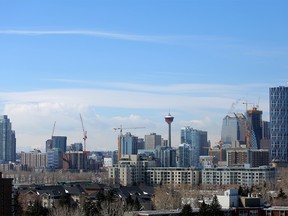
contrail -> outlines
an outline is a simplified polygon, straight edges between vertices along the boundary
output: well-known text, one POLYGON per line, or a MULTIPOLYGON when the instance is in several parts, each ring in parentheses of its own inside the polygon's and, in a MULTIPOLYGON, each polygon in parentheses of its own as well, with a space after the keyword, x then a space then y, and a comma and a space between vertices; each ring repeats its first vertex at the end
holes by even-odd
MULTIPOLYGON (((166 36, 151 36, 145 35, 127 34, 108 32, 98 31, 78 30, 0 30, 0 35, 22 35, 31 36, 52 35, 72 35, 89 36, 107 38, 126 40, 135 41, 160 42, 165 39, 166 39, 170 38, 166 36)), ((172 38, 171 36, 170 39, 172 38)))

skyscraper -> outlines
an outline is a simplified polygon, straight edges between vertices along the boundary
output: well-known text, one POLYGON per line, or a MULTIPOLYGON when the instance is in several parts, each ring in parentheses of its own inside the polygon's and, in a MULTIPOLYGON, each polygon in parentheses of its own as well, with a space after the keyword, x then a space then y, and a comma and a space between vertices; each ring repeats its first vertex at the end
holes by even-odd
POLYGON ((127 132, 126 134, 121 136, 121 155, 125 155, 137 154, 138 148, 138 137, 131 135, 131 133, 127 132))
POLYGON ((245 116, 241 113, 235 113, 227 115, 226 115, 223 120, 222 127, 221 136, 221 140, 224 146, 227 145, 231 147, 237 147, 240 145, 238 144, 243 144, 245 143, 246 129, 246 120, 245 116))
POLYGON ((4 115, 0 116, 0 163, 6 163, 10 161, 15 161, 16 159, 16 142, 15 131, 12 130, 12 125, 9 118, 8 119, 7 115, 4 115))
MULTIPOLYGON (((52 149, 57 148, 58 149, 62 151, 62 153, 65 153, 66 152, 67 144, 67 137, 65 136, 53 136, 52 139, 52 149)), ((47 153, 50 149, 51 139, 46 141, 46 151, 47 153)))
POLYGON ((145 149, 156 149, 157 146, 161 146, 161 135, 157 135, 156 133, 150 133, 150 135, 145 135, 145 149))
POLYGON ((271 142, 270 153, 271 159, 280 162, 288 163, 288 87, 281 86, 279 87, 273 87, 269 89, 270 109, 270 132, 271 142))
POLYGON ((251 135, 250 142, 251 143, 246 143, 251 146, 247 146, 256 149, 260 149, 260 142, 262 138, 262 111, 258 110, 256 107, 252 107, 254 108, 250 110, 247 110, 246 114, 247 120, 248 129, 250 132, 250 137, 251 135))
POLYGON ((198 167, 200 164, 200 160, 199 162, 200 155, 203 151, 201 150, 208 147, 207 134, 207 132, 205 131, 197 130, 192 128, 192 127, 187 126, 182 128, 181 129, 181 144, 187 144, 191 146, 190 151, 192 152, 190 162, 191 160, 191 166, 193 166, 198 167))

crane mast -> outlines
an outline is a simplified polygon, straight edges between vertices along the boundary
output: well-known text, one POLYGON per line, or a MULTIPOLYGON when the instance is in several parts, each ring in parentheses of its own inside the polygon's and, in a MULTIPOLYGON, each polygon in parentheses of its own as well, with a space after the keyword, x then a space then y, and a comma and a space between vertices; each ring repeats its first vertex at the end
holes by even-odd
POLYGON ((114 128, 113 127, 114 131, 119 130, 120 132, 118 136, 118 160, 122 159, 121 158, 121 141, 122 133, 123 129, 137 129, 146 128, 144 127, 135 127, 127 128, 123 128, 121 124, 119 128, 114 128))
POLYGON ((54 121, 54 123, 52 131, 51 140, 49 146, 49 150, 52 150, 53 140, 54 133, 55 129, 56 121, 54 121))
POLYGON ((86 152, 86 146, 87 132, 84 128, 83 120, 81 115, 80 113, 80 117, 83 133, 84 147, 84 152, 86 152))

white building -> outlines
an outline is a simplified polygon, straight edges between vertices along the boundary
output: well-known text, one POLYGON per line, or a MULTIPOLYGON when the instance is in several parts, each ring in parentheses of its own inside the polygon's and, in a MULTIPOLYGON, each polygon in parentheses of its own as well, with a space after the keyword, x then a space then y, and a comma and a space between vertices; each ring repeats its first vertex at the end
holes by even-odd
POLYGON ((275 181, 276 171, 274 167, 263 166, 257 167, 244 166, 240 167, 205 167, 202 172, 202 184, 217 185, 225 185, 234 184, 251 187, 253 185, 258 185, 264 182, 272 181, 273 182, 275 181))
POLYGON ((172 184, 179 185, 183 184, 196 185, 200 183, 200 170, 192 169, 194 168, 176 167, 151 167, 146 169, 146 183, 150 185, 163 183, 164 184, 172 184))
POLYGON ((224 195, 217 195, 218 200, 220 205, 224 208, 239 207, 239 200, 238 189, 229 189, 224 192, 224 195))

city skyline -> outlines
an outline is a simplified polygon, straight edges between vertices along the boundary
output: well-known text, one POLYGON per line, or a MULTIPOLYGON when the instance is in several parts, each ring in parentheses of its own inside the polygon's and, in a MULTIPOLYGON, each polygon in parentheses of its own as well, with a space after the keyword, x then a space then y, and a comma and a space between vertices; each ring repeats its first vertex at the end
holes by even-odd
POLYGON ((254 103, 263 111, 263 120, 269 121, 269 87, 287 86, 287 59, 288 41, 286 23, 288 16, 285 10, 288 5, 285 1, 274 3, 266 1, 190 1, 178 0, 142 1, 136 3, 132 1, 114 1, 96 2, 91 0, 79 1, 29 1, 0 2, 0 47, 1 67, 0 115, 8 115, 16 132, 17 144, 17 151, 28 151, 38 148, 44 151, 46 140, 51 138, 53 124, 56 120, 55 136, 67 136, 67 145, 83 141, 83 134, 79 114, 81 114, 87 135, 87 150, 116 150, 118 133, 112 129, 116 127, 146 127, 140 130, 124 130, 139 137, 155 132, 168 140, 167 124, 163 118, 170 112, 175 118, 172 124, 172 147, 180 145, 180 128, 187 126, 208 132, 208 139, 213 143, 221 139, 222 119, 231 111, 245 113, 245 102, 254 103))

